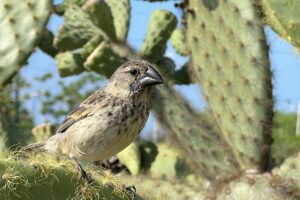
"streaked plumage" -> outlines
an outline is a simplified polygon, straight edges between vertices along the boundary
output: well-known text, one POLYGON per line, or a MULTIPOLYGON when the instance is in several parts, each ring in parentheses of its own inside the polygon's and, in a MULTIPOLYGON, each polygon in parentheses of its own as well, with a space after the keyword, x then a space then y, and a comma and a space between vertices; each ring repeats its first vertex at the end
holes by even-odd
POLYGON ((97 91, 80 104, 80 106, 70 113, 58 128, 57 133, 42 144, 35 144, 40 148, 49 153, 57 155, 65 155, 69 157, 81 160, 94 161, 102 160, 106 159, 122 150, 132 142, 138 135, 144 126, 149 114, 149 96, 151 85, 159 84, 163 82, 157 71, 146 61, 139 60, 137 61, 129 61, 118 68, 105 87, 97 91))

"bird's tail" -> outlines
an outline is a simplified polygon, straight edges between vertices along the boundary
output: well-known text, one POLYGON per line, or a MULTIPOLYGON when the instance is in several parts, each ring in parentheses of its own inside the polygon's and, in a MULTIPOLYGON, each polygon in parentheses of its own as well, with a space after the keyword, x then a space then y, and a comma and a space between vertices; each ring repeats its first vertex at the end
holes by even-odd
POLYGON ((45 143, 32 143, 34 144, 30 144, 22 148, 21 151, 28 152, 45 152, 45 148, 44 147, 45 143))

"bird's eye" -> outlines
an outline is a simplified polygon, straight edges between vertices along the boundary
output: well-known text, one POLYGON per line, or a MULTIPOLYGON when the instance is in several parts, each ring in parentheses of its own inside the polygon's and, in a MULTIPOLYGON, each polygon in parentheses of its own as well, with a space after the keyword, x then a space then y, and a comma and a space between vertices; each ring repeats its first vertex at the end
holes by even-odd
POLYGON ((133 76, 137 76, 138 74, 138 70, 136 69, 132 69, 130 72, 131 75, 133 76))

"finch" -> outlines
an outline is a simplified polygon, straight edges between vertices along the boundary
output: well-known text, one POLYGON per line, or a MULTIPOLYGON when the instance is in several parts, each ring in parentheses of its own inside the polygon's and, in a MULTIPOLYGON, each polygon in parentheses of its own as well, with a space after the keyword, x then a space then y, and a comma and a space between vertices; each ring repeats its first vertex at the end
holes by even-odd
POLYGON ((135 140, 144 126, 149 115, 149 95, 152 86, 163 83, 163 79, 150 63, 142 60, 137 60, 133 61, 129 61, 121 65, 114 73, 106 85, 101 89, 92 94, 80 104, 78 108, 69 113, 58 128, 55 134, 42 143, 29 144, 25 149, 41 151, 58 156, 64 155, 75 161, 81 173, 81 176, 88 181, 89 178, 78 161, 97 161, 104 160, 116 154, 122 150, 135 140))

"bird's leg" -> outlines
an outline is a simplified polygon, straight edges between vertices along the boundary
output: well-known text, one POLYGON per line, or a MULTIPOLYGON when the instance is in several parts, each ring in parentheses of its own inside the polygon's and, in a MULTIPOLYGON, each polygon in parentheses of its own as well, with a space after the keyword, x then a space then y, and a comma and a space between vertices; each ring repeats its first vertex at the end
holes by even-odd
POLYGON ((70 159, 74 162, 76 166, 79 171, 81 176, 85 181, 88 185, 90 182, 91 184, 92 180, 91 176, 87 173, 86 172, 82 167, 80 163, 79 163, 75 157, 71 157, 70 159))
POLYGON ((134 185, 130 185, 128 186, 124 186, 125 190, 129 192, 131 196, 131 199, 134 200, 135 200, 136 194, 136 189, 134 185))

